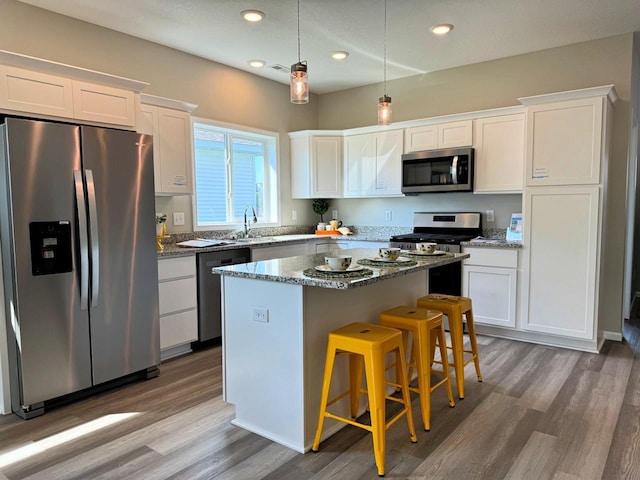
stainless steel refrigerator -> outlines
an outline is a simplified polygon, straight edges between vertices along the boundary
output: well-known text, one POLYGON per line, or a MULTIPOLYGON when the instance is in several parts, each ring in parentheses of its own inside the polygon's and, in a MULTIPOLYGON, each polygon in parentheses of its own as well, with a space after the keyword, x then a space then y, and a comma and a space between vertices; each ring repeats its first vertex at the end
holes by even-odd
POLYGON ((7 117, 0 127, 0 233, 4 279, 12 410, 25 419, 40 415, 48 405, 73 396, 117 379, 156 375, 159 362, 159 319, 152 146, 152 137, 127 131, 7 117))

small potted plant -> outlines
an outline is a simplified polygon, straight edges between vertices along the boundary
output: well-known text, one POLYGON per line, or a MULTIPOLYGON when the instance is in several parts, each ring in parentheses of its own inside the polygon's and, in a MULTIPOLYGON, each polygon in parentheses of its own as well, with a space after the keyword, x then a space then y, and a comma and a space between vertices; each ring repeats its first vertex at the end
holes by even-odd
POLYGON ((320 215, 320 222, 318 225, 318 231, 323 229, 327 226, 324 222, 323 215, 328 211, 329 207, 329 201, 326 199, 319 198, 313 200, 312 205, 313 210, 316 214, 320 215))

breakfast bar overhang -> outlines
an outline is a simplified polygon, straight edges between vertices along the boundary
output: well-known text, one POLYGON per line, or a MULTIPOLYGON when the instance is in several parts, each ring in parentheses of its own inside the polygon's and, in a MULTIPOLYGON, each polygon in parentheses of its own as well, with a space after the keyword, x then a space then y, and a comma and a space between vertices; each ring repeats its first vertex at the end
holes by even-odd
MULTIPOLYGON (((464 260, 469 254, 448 254, 440 256, 411 257, 410 266, 368 266, 367 275, 354 278, 335 277, 317 278, 306 276, 304 271, 324 263, 324 253, 213 268, 213 274, 222 274, 223 352, 223 394, 226 401, 235 405, 236 415, 233 424, 303 453, 310 449, 316 428, 328 332, 352 322, 378 323, 379 312, 400 305, 415 305, 416 299, 429 293, 428 269, 464 260)), ((332 395, 348 388, 347 360, 342 364, 337 361, 332 384, 332 395)), ((377 256, 378 249, 353 249, 345 251, 353 257, 353 264, 377 256)), ((328 420, 324 428, 323 439, 344 427, 344 423, 328 420)), ((348 412, 338 402, 336 412, 347 416, 348 412)))

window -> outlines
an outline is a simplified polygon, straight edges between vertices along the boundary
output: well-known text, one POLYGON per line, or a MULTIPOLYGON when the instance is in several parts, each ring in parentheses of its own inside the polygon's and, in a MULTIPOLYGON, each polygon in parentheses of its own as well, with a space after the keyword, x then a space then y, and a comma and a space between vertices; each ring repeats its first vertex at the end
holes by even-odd
MULTIPOLYGON (((229 227, 243 222, 244 213, 248 206, 255 208, 259 224, 278 224, 277 153, 277 134, 235 129, 219 126, 202 119, 194 119, 193 126, 194 142, 195 185, 194 228, 198 230, 214 229, 218 227, 229 227)), ((251 215, 250 208, 246 215, 251 215)))

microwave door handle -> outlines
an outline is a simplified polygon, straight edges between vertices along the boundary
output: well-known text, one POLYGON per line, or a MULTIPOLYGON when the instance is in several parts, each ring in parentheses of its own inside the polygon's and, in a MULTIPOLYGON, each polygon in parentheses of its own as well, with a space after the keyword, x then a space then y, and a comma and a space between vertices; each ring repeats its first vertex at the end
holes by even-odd
POLYGON ((86 169, 87 190, 89 205, 89 224, 90 232, 91 254, 91 261, 92 265, 91 272, 92 279, 91 286, 91 306, 96 307, 98 302, 99 294, 99 265, 100 261, 99 256, 98 216, 96 202, 95 185, 92 170, 86 169))
POLYGON ((458 184, 458 157, 456 154, 453 159, 451 168, 452 182, 454 184, 458 184))
POLYGON ((88 242, 87 233, 87 222, 85 200, 83 178, 80 170, 73 170, 75 187, 78 224, 80 267, 80 306, 81 310, 87 310, 88 306, 89 274, 88 242))

